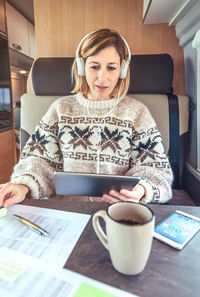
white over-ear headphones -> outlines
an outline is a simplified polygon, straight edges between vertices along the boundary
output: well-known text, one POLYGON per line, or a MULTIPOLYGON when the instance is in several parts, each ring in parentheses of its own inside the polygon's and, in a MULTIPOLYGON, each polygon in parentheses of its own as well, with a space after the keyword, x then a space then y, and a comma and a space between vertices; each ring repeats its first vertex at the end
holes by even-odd
MULTIPOLYGON (((84 37, 83 38, 80 42, 77 48, 76 53, 77 68, 79 76, 85 76, 85 60, 80 56, 79 55, 79 51, 81 46, 83 42, 89 35, 93 33, 92 31, 91 33, 89 33, 84 37)), ((131 58, 131 54, 130 49, 125 39, 121 36, 121 37, 125 44, 128 52, 128 56, 127 60, 123 59, 121 65, 120 78, 123 79, 126 77, 129 65, 131 58)))

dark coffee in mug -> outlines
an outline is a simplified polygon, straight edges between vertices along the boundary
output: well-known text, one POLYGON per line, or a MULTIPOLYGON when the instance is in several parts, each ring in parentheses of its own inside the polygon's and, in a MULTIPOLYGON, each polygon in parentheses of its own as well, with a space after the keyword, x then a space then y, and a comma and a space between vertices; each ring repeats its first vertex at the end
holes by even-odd
POLYGON ((128 225, 143 225, 141 223, 130 218, 125 218, 123 219, 117 220, 117 222, 128 225))

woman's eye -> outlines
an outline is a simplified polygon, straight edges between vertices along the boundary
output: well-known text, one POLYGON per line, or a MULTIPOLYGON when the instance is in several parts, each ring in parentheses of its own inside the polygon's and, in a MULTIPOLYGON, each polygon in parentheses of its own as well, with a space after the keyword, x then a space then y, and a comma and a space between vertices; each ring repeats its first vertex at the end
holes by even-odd
POLYGON ((116 70, 116 68, 112 66, 108 66, 108 70, 112 71, 116 70))
POLYGON ((94 65, 94 66, 89 67, 93 70, 98 70, 99 66, 94 65))

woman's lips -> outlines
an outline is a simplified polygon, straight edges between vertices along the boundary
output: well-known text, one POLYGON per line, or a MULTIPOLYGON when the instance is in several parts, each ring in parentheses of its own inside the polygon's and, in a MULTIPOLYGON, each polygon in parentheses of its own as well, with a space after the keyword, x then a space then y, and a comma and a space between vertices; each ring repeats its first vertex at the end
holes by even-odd
POLYGON ((97 88, 101 90, 104 90, 108 88, 107 86, 102 86, 96 85, 97 88))

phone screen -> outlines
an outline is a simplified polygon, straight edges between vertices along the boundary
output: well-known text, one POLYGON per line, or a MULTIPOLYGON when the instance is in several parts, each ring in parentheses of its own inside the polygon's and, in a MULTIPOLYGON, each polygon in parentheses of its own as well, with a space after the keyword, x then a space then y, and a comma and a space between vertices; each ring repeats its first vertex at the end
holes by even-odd
POLYGON ((173 213, 173 214, 163 221, 158 225, 155 228, 155 232, 156 232, 178 243, 179 244, 183 244, 188 238, 193 236, 200 228, 200 221, 198 221, 192 218, 185 216, 182 214, 177 213, 173 213))

